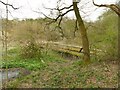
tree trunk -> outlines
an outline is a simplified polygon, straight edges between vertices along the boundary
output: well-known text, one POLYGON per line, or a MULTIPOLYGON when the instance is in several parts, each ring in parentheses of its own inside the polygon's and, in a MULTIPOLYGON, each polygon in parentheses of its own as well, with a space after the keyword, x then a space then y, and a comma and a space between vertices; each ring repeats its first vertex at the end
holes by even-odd
MULTIPOLYGON (((120 15, 118 13, 118 60, 120 60, 120 15)), ((119 0, 118 4, 119 10, 120 8, 120 2, 119 0)))
MULTIPOLYGON (((119 63, 118 64, 119 66, 118 69, 119 67, 118 76, 120 76, 120 16, 118 16, 118 61, 119 63)), ((117 80, 119 81, 118 86, 119 89, 120 87, 120 78, 117 80)))
MULTIPOLYGON (((119 65, 120 63, 120 15, 118 13, 118 55, 119 65)), ((120 0, 118 3, 119 9, 120 7, 120 0)))
POLYGON ((73 8, 78 22, 81 35, 82 40, 82 44, 84 55, 84 59, 86 62, 90 62, 90 56, 89 43, 86 30, 85 26, 80 14, 79 10, 77 6, 77 2, 73 2, 73 8))

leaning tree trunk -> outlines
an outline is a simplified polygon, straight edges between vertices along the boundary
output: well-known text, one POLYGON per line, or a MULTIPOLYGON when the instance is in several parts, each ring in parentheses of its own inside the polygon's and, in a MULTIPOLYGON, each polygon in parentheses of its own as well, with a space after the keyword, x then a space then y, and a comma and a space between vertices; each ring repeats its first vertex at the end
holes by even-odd
POLYGON ((87 62, 91 61, 90 60, 90 56, 89 43, 86 30, 85 26, 80 14, 79 10, 77 6, 77 2, 73 2, 73 7, 75 14, 76 17, 78 22, 81 35, 82 40, 82 44, 84 55, 84 60, 87 62))
MULTIPOLYGON (((118 15, 118 57, 119 65, 120 65, 120 15, 118 15)), ((120 70, 118 72, 119 72, 118 76, 120 76, 120 70)), ((120 83, 119 83, 118 87, 119 86, 118 88, 120 88, 120 83)), ((119 82, 120 82, 120 78, 119 77, 119 82)), ((120 66, 119 66, 119 70, 120 68, 120 66)), ((120 5, 120 0, 119 3, 120 5)), ((120 6, 119 5, 119 7, 120 7, 120 6)))
MULTIPOLYGON (((118 14, 118 58, 120 61, 120 14, 118 14)), ((120 12, 120 0, 118 3, 119 10, 120 12)))
MULTIPOLYGON (((120 14, 118 14, 118 55, 119 67, 118 76, 120 77, 120 14)), ((120 78, 118 80, 119 84, 118 82, 118 88, 120 88, 120 78)), ((120 12, 120 0, 118 3, 119 10, 120 12)))
MULTIPOLYGON (((120 76, 120 14, 118 17, 118 58, 119 66, 119 70, 118 73, 119 71, 118 76, 120 76)), ((120 77, 119 79, 118 82, 119 80, 118 87, 119 89, 120 87, 120 77)))

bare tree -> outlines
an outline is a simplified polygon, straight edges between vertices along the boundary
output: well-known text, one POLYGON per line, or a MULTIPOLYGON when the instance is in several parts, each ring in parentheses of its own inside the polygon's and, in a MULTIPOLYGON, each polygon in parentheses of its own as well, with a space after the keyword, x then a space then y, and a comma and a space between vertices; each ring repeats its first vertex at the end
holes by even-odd
MULTIPOLYGON (((1 3, 6 6, 6 23, 5 30, 2 30, 2 38, 3 36, 2 40, 3 44, 3 48, 5 48, 5 53, 6 54, 2 55, 2 58, 6 60, 7 62, 8 58, 8 53, 7 55, 8 51, 8 38, 7 34, 8 30, 8 10, 9 12, 8 7, 9 5, 11 7, 15 10, 20 8, 15 8, 13 5, 9 4, 8 5, 8 0, 7 1, 7 3, 4 2, 0 0, 0 4, 1 3)), ((6 74, 7 81, 6 82, 8 81, 8 66, 6 64, 6 72, 7 76, 6 74)), ((3 52, 2 51, 2 53, 3 53, 3 52)))
POLYGON ((77 5, 78 1, 74 0, 73 1, 73 7, 75 14, 76 17, 78 22, 81 36, 82 40, 82 45, 84 53, 84 60, 87 62, 91 61, 90 60, 90 56, 89 43, 86 30, 84 23, 82 19, 77 5))
MULTIPOLYGON (((45 8, 51 10, 51 11, 55 10, 58 11, 58 14, 56 18, 52 18, 48 16, 41 12, 37 12, 37 13, 41 13, 49 20, 47 24, 48 25, 53 24, 51 23, 56 23, 57 21, 57 25, 56 28, 59 28, 61 31, 62 32, 61 22, 62 22, 64 16, 69 13, 69 12, 74 11, 75 15, 77 20, 76 19, 77 22, 75 27, 77 28, 75 29, 79 29, 82 41, 82 44, 84 56, 84 60, 85 62, 89 62, 90 61, 90 57, 89 42, 88 40, 86 28, 83 21, 79 11, 79 9, 77 5, 80 1, 81 0, 73 0, 72 3, 73 1, 72 5, 71 5, 67 7, 59 8, 61 7, 53 8, 45 8), (62 12, 63 11, 65 12, 62 12)), ((58 1, 60 2, 61 0, 58 1)), ((79 40, 78 42, 80 42, 79 40)))

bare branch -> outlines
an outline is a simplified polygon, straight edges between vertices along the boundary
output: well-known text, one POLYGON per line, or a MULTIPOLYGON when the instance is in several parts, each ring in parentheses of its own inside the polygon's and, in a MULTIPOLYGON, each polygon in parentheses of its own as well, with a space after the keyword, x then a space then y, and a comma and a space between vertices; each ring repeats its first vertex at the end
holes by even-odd
POLYGON ((78 22, 76 19, 75 24, 75 28, 73 32, 74 38, 76 36, 76 32, 78 29, 78 24, 77 26, 78 22))
POLYGON ((50 8, 44 7, 45 9, 54 10, 61 11, 66 9, 70 9, 73 5, 69 5, 71 6, 60 8, 62 9, 58 8, 50 8))
POLYGON ((4 3, 4 2, 0 0, 0 4, 1 3, 5 5, 7 5, 13 8, 15 10, 20 8, 17 8, 10 4, 4 3))
POLYGON ((69 12, 74 10, 72 9, 69 10, 62 14, 59 14, 56 18, 52 18, 43 13, 44 12, 35 11, 33 12, 39 13, 45 16, 45 18, 49 19, 50 21, 46 24, 49 25, 58 21, 59 18, 60 20, 59 19, 59 24, 60 26, 63 16, 64 16, 69 12))
MULTIPOLYGON (((59 14, 55 19, 47 18, 52 20, 51 21, 51 22, 48 23, 49 25, 58 21, 58 19, 60 19, 61 17, 60 24, 62 20, 63 15, 64 16, 71 11, 73 11, 73 9, 69 9, 69 10, 62 14, 59 14)), ((45 14, 45 16, 46 16, 46 15, 45 14)))
POLYGON ((49 26, 50 24, 57 23, 57 26, 54 28, 55 31, 57 29, 59 31, 59 33, 61 33, 61 36, 62 38, 64 37, 64 32, 63 32, 63 28, 61 27, 61 23, 62 23, 63 17, 68 13, 70 12, 73 11, 73 8, 72 7, 73 5, 71 5, 67 7, 63 7, 63 8, 57 7, 57 8, 46 8, 46 7, 43 8, 51 10, 52 12, 54 10, 58 11, 58 15, 55 18, 52 18, 50 16, 48 16, 42 12, 38 12, 38 11, 33 11, 37 13, 39 13, 45 16, 45 19, 49 20, 47 21, 46 26, 49 26), (64 14, 63 11, 64 11, 64 14), (64 11, 65 10, 65 11, 64 11))
POLYGON ((70 7, 64 7, 58 10, 60 10, 61 11, 66 9, 70 9, 73 5, 68 6, 70 7))
POLYGON ((43 15, 44 16, 46 17, 44 18, 50 19, 54 19, 52 18, 51 18, 42 12, 32 10, 34 11, 32 12, 35 12, 43 15))
POLYGON ((117 5, 113 4, 107 5, 108 4, 103 4, 99 5, 94 2, 94 0, 92 0, 94 5, 100 7, 106 7, 111 9, 115 12, 116 12, 117 15, 120 16, 120 9, 117 5))

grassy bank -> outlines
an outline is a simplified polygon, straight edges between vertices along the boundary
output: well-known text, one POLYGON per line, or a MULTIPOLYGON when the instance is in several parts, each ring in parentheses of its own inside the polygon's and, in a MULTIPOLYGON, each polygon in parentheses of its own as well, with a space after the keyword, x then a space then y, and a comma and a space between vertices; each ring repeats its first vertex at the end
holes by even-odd
MULTIPOLYGON (((12 54, 10 55, 17 54, 13 56, 15 57, 11 57, 7 63, 8 67, 11 68, 15 67, 19 68, 21 67, 31 71, 31 74, 26 76, 20 77, 9 82, 6 86, 10 88, 57 88, 61 87, 66 88, 93 88, 97 87, 104 88, 109 88, 118 87, 118 65, 116 61, 114 60, 108 61, 110 60, 104 61, 97 61, 93 60, 93 61, 91 64, 87 65, 81 60, 70 60, 63 57, 57 53, 52 51, 48 51, 47 54, 43 53, 41 57, 37 58, 26 59, 22 59, 17 53, 17 50, 15 49, 9 51, 9 55, 12 54)), ((4 61, 3 65, 3 69, 4 68, 6 64, 4 61)))

